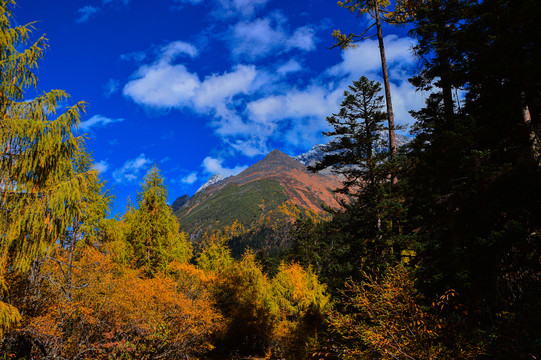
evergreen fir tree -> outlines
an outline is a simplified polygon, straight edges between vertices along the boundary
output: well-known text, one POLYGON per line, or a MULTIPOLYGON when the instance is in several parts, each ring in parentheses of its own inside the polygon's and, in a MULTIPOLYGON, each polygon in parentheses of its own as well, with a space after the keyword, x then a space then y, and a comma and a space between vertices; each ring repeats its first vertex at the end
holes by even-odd
POLYGON ((382 28, 382 20, 385 20, 381 14, 390 4, 390 0, 346 0, 342 1, 338 1, 338 5, 347 9, 357 16, 362 16, 367 14, 375 21, 360 35, 356 35, 352 33, 347 36, 341 33, 340 30, 336 30, 332 33, 336 40, 336 45, 344 49, 355 46, 354 42, 362 41, 374 36, 364 36, 372 27, 376 26, 376 33, 380 54, 385 93, 387 111, 386 116, 388 123, 389 142, 388 147, 391 154, 396 154, 395 127, 394 116, 390 86, 390 82, 384 44, 382 28))
POLYGON ((310 169, 315 171, 330 167, 331 171, 343 177, 343 187, 335 191, 348 197, 342 203, 344 210, 336 213, 326 229, 328 239, 333 245, 329 249, 329 258, 333 258, 324 271, 323 276, 336 277, 342 281, 351 276, 358 277, 361 272, 378 267, 384 268, 401 255, 394 234, 392 223, 397 203, 390 195, 390 167, 393 162, 389 161, 391 154, 381 150, 381 135, 386 114, 382 111, 383 101, 380 84, 362 76, 358 81, 354 81, 346 93, 339 112, 326 119, 334 129, 323 133, 331 138, 322 161, 310 169))
POLYGON ((186 263, 192 256, 191 247, 184 234, 179 232, 179 225, 171 209, 167 204, 167 193, 163 179, 157 167, 153 167, 146 175, 141 190, 138 194, 138 203, 136 209, 130 208, 123 219, 128 227, 127 234, 127 240, 133 247, 136 265, 144 270, 147 274, 152 275, 160 270, 164 270, 169 262, 175 260, 186 263))
MULTIPOLYGON (((453 289, 458 292, 462 309, 446 313, 446 319, 462 327, 461 332, 486 344, 489 359, 527 358, 540 352, 538 326, 541 316, 536 300, 541 294, 540 279, 532 274, 541 271, 541 243, 539 235, 541 227, 541 181, 538 152, 540 87, 539 73, 540 45, 538 21, 541 14, 541 6, 535 0, 526 2, 491 0, 482 2, 460 1, 434 1, 418 15, 416 33, 419 38, 419 55, 428 57, 421 70, 421 76, 428 81, 439 77, 436 90, 429 99, 425 108, 416 113, 418 135, 410 154, 416 165, 408 180, 409 221, 418 239, 417 274, 420 288, 428 300, 453 289), (462 107, 450 106, 449 91, 464 84, 466 91, 462 107)), ((421 88, 429 82, 415 82, 421 88)))

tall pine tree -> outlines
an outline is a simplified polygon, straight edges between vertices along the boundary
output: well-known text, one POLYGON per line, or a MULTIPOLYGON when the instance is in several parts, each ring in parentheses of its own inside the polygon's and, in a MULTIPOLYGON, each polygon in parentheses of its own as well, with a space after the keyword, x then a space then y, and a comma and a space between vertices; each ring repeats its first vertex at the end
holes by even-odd
POLYGON ((541 250, 541 179, 539 165, 539 108, 541 89, 539 77, 540 43, 538 20, 541 15, 541 7, 537 1, 516 1, 500 0, 476 1, 434 0, 416 14, 415 31, 419 41, 418 54, 426 59, 416 85, 422 88, 434 81, 436 86, 424 109, 416 113, 418 134, 411 155, 416 165, 408 181, 408 195, 410 223, 418 239, 417 276, 422 291, 428 300, 451 289, 457 290, 460 310, 447 312, 447 320, 452 321, 471 337, 477 336, 487 347, 489 358, 531 358, 531 354, 540 353, 538 324, 541 318, 536 299, 541 295, 541 285, 539 281, 541 250), (461 108, 449 94, 458 86, 465 90, 461 108))
POLYGON ((345 91, 339 112, 327 118, 333 130, 323 133, 331 138, 326 148, 326 154, 322 161, 310 169, 315 171, 327 168, 343 177, 343 186, 335 191, 345 195, 346 199, 342 201, 343 211, 337 212, 327 227, 332 244, 329 250, 330 257, 336 257, 335 262, 339 263, 341 268, 337 269, 336 265, 328 264, 335 270, 329 269, 324 271, 338 271, 332 277, 339 277, 342 281, 349 276, 358 277, 360 273, 378 267, 383 268, 392 263, 401 255, 394 234, 392 223, 398 203, 390 196, 391 166, 394 162, 390 161, 392 154, 382 149, 382 133, 385 116, 380 84, 363 76, 348 87, 350 91, 345 91))

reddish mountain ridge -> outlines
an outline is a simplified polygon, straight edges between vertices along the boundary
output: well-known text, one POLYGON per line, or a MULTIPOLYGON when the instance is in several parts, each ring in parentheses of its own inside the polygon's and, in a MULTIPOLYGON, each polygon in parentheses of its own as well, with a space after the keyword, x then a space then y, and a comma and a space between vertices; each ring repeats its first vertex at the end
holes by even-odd
POLYGON ((263 179, 273 179, 278 181, 284 188, 290 202, 302 208, 306 208, 318 213, 323 211, 322 203, 337 209, 340 206, 332 190, 341 186, 341 181, 337 176, 330 174, 321 174, 308 171, 306 167, 291 157, 278 150, 273 150, 264 158, 237 175, 228 178, 214 185, 209 186, 202 191, 206 197, 211 195, 230 184, 242 185, 263 179))
POLYGON ((278 150, 273 150, 264 158, 237 175, 222 180, 204 187, 175 212, 183 229, 196 237, 208 230, 227 226, 237 220, 248 229, 261 226, 261 220, 268 216, 274 211, 278 211, 280 206, 287 202, 296 206, 300 209, 323 214, 323 204, 336 208, 340 206, 336 196, 332 191, 341 186, 341 180, 333 174, 311 173, 305 166, 289 156, 278 150))

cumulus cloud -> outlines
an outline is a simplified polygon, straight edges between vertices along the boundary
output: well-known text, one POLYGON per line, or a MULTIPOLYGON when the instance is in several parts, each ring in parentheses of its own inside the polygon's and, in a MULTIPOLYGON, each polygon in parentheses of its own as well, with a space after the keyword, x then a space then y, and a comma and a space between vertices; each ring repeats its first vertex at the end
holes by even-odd
POLYGON ((180 41, 176 41, 162 47, 157 61, 149 65, 144 65, 139 68, 128 83, 123 87, 123 94, 137 103, 150 107, 161 108, 169 108, 187 105, 195 93, 195 89, 200 86, 200 81, 197 75, 189 72, 184 64, 175 64, 173 61, 179 56, 183 54, 192 57, 197 56, 198 52, 196 48, 191 44, 180 41))
POLYGON ((137 158, 130 160, 126 161, 121 168, 114 170, 112 175, 114 179, 117 183, 132 182, 140 177, 140 176, 148 167, 152 163, 142 152, 137 158))
POLYGON ((221 75, 214 74, 206 78, 194 92, 193 102, 196 107, 202 109, 207 108, 211 108, 224 115, 227 109, 227 104, 231 98, 237 95, 248 93, 257 74, 255 66, 238 65, 233 68, 231 72, 227 72, 221 75))
POLYGON ((250 90, 257 73, 255 66, 251 65, 237 65, 230 71, 219 74, 212 74, 201 81, 198 74, 190 72, 184 64, 174 63, 175 58, 182 53, 193 57, 197 55, 197 49, 190 44, 179 42, 174 42, 162 48, 158 60, 151 64, 141 66, 132 77, 134 78, 124 86, 123 94, 139 104, 150 107, 164 109, 190 107, 193 111, 203 114, 212 112, 220 117, 226 118, 234 116, 229 106, 233 97, 242 94, 247 94, 250 90))
POLYGON ((181 41, 175 41, 161 48, 161 56, 160 61, 165 62, 170 62, 174 60, 178 56, 182 54, 188 55, 193 58, 197 56, 198 52, 197 48, 191 44, 181 41))
POLYGON ((189 100, 194 96, 195 88, 199 86, 200 82, 198 76, 189 72, 184 65, 175 65, 165 62, 159 62, 154 64, 142 66, 136 73, 133 79, 124 86, 123 94, 137 103, 147 106, 159 108, 168 108, 177 107, 188 104, 189 100))
POLYGON ((120 122, 124 121, 124 119, 120 118, 116 119, 110 118, 100 115, 94 115, 89 119, 85 121, 81 122, 80 126, 79 126, 81 130, 85 131, 89 131, 92 128, 98 127, 102 127, 108 124, 120 122))
MULTIPOLYGON (((369 39, 357 44, 358 46, 342 53, 342 62, 329 69, 329 74, 337 76, 352 74, 372 74, 381 71, 381 62, 379 54, 378 40, 369 39)), ((408 37, 404 37, 400 38, 395 35, 389 35, 384 38, 387 63, 390 71, 410 67, 413 63, 412 50, 413 40, 408 37)))
MULTIPOLYGON (((307 85, 294 87, 284 81, 287 74, 302 71, 303 67, 294 57, 276 66, 274 71, 249 65, 239 64, 224 72, 201 77, 177 59, 179 55, 197 56, 197 50, 184 43, 173 43, 161 49, 160 57, 153 63, 142 65, 124 88, 124 94, 140 105, 164 109, 175 108, 187 108, 196 113, 210 117, 210 123, 215 133, 229 149, 251 157, 268 152, 269 142, 274 141, 293 148, 306 148, 323 139, 321 132, 327 130, 326 117, 338 111, 344 92, 351 83, 362 75, 381 82, 381 67, 377 42, 373 40, 365 40, 355 49, 343 52, 340 62, 328 68, 312 79, 307 85)), ((413 120, 407 111, 423 107, 425 95, 416 91, 407 80, 411 75, 414 61, 411 55, 412 39, 387 36, 385 40, 391 81, 395 119, 398 124, 411 124, 413 120)), ((250 22, 244 21, 239 24, 254 24, 253 33, 246 35, 263 54, 276 46, 268 33, 276 35, 277 29, 285 29, 285 22, 277 17, 274 23, 267 18, 250 22)), ((300 49, 310 49, 313 44, 309 40, 312 36, 309 28, 300 28, 293 32, 294 45, 288 45, 286 39, 281 47, 295 46, 300 49)), ((203 167, 217 171, 210 171, 224 174, 242 170, 238 167, 231 169, 222 168, 222 160, 206 158, 203 167)), ((246 48, 238 51, 257 55, 246 48)))
POLYGON ((181 182, 187 184, 193 184, 198 179, 197 174, 196 172, 193 172, 187 175, 182 178, 181 177, 181 182))
POLYGON ((228 38, 229 45, 233 56, 238 59, 243 58, 243 59, 256 60, 264 57, 270 54, 278 54, 290 51, 294 49, 305 51, 310 51, 315 49, 315 34, 313 28, 306 26, 296 29, 292 34, 287 28, 286 20, 277 13, 269 17, 256 19, 252 21, 240 21, 231 28, 228 38))
POLYGON ((109 165, 106 160, 101 160, 103 161, 98 162, 93 165, 93 168, 98 171, 98 172, 103 174, 104 173, 106 172, 109 166, 109 165))
POLYGON ((295 31, 292 35, 287 41, 286 45, 290 48, 295 48, 306 51, 310 51, 315 49, 315 34, 314 29, 308 26, 304 26, 297 29, 295 31))
POLYGON ((298 62, 294 59, 290 59, 289 61, 282 65, 277 68, 276 72, 281 75, 286 75, 292 73, 298 72, 302 70, 302 67, 299 62, 298 62))
POLYGON ((78 16, 75 21, 77 23, 83 23, 88 21, 89 19, 100 11, 100 8, 95 6, 87 5, 77 10, 78 16))
POLYGON ((238 174, 247 168, 247 166, 236 166, 233 168, 228 168, 223 166, 223 160, 210 157, 206 157, 203 161, 202 166, 205 170, 207 172, 211 174, 220 174, 223 178, 238 174))

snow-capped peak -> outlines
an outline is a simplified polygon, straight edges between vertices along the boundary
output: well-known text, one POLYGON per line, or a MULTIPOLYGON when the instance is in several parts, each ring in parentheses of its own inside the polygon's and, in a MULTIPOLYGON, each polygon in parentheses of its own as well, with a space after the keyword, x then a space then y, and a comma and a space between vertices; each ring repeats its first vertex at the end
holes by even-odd
POLYGON ((219 174, 215 174, 204 184, 195 192, 197 193, 204 189, 208 187, 224 180, 224 178, 219 174))

